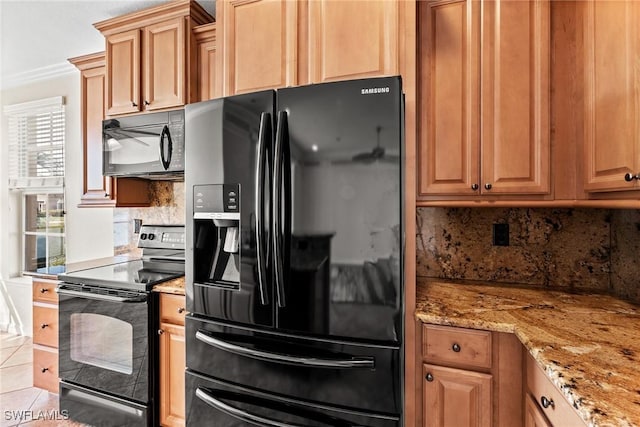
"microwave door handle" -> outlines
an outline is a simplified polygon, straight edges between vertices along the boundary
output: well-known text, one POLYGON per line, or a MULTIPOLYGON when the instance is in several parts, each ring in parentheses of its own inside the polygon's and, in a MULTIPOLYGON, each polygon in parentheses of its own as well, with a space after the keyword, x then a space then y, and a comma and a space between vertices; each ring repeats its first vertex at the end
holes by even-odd
POLYGON ((269 297, 266 291, 267 273, 266 262, 265 243, 268 243, 265 237, 265 225, 264 220, 265 200, 264 193, 265 177, 268 183, 269 178, 268 173, 265 175, 265 164, 267 160, 267 145, 270 145, 271 139, 271 114, 263 112, 260 119, 260 128, 258 142, 258 151, 256 169, 255 194, 256 224, 256 245, 258 281, 261 305, 269 305, 269 297))
POLYGON ((209 335, 202 330, 198 330, 195 335, 196 339, 209 345, 228 352, 247 357, 278 363, 309 367, 337 369, 375 369, 375 359, 372 357, 347 357, 339 359, 331 359, 315 357, 309 357, 299 356, 282 353, 276 353, 245 347, 216 338, 209 335))
POLYGON ((164 124, 160 137, 159 145, 160 153, 160 159, 164 170, 168 170, 171 162, 172 152, 173 147, 170 132, 168 126, 164 124), (168 143, 167 158, 164 157, 165 145, 165 136, 168 143))
POLYGON ((248 412, 239 408, 227 404, 213 396, 202 388, 198 387, 195 394, 201 400, 212 407, 234 418, 253 424, 271 427, 305 427, 299 424, 286 423, 268 418, 248 412))

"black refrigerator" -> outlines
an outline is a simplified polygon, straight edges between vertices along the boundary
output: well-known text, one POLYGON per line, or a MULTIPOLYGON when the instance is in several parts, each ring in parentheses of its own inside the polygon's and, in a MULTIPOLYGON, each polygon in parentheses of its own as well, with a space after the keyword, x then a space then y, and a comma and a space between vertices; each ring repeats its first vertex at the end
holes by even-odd
POLYGON ((188 426, 402 426, 404 299, 403 151, 404 111, 400 76, 337 82, 243 94, 187 105, 185 111, 186 275, 187 318, 186 323, 186 416, 188 426))

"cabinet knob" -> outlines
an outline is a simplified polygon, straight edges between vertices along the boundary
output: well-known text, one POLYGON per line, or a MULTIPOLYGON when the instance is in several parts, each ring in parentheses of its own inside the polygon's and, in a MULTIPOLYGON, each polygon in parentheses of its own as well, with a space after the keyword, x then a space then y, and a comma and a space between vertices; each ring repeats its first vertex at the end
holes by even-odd
POLYGON ((545 396, 541 396, 540 401, 541 404, 545 409, 550 407, 553 409, 555 408, 555 404, 553 400, 554 399, 549 399, 545 396))
POLYGON ((426 374, 425 378, 428 382, 432 382, 434 379, 433 375, 431 373, 427 373, 427 376, 426 374))
POLYGON ((105 192, 105 193, 104 197, 107 198, 111 197, 110 196, 110 194, 105 192))
POLYGON ((630 173, 626 173, 624 177, 625 181, 630 182, 634 180, 640 180, 640 173, 635 175, 634 175, 630 173))
POLYGON ((461 347, 458 343, 454 343, 452 346, 452 350, 455 352, 459 352, 461 351, 461 347))
POLYGON ((144 105, 147 106, 151 104, 146 100, 144 100, 144 105))
POLYGON ((132 106, 135 107, 139 106, 138 105, 136 102, 132 102, 132 106))
POLYGON ((42 324, 41 325, 41 329, 44 329, 49 326, 48 324, 44 323, 42 324))
POLYGON ((487 190, 491 190, 492 188, 492 184, 490 183, 485 183, 484 188, 487 190))
POLYGON ((182 314, 185 310, 185 308, 183 307, 179 307, 181 308, 178 308, 177 312, 180 314, 182 314))
POLYGON ((159 330, 157 331, 158 335, 162 335, 164 332, 165 331, 161 329, 157 329, 159 330))
POLYGON ((48 368, 41 368, 41 372, 44 373, 48 371, 50 369, 48 368))
POLYGON ((479 185, 476 183, 475 183, 471 185, 471 189, 474 191, 477 191, 479 189, 479 185))
POLYGON ((47 290, 49 289, 43 288, 41 288, 40 291, 41 294, 43 294, 49 291, 47 290))

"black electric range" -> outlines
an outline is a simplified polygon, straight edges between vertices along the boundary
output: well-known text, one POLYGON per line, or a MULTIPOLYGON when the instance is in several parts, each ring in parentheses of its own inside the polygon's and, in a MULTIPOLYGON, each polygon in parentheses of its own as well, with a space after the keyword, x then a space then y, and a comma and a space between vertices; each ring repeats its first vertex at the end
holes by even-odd
POLYGON ((96 426, 158 426, 158 383, 159 347, 158 340, 159 306, 157 293, 151 291, 155 285, 184 275, 184 226, 156 226, 144 225, 140 231, 138 247, 142 249, 142 259, 75 271, 57 276, 61 281, 56 290, 59 297, 59 344, 60 410, 64 410, 72 420, 96 426))

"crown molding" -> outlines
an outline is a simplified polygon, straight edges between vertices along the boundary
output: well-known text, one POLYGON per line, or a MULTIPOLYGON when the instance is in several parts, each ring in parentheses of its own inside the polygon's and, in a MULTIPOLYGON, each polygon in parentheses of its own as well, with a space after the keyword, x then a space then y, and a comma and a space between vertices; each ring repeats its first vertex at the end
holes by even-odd
POLYGON ((64 62, 14 74, 3 76, 0 80, 0 86, 3 90, 35 82, 49 79, 69 74, 77 70, 73 65, 66 61, 64 62))

